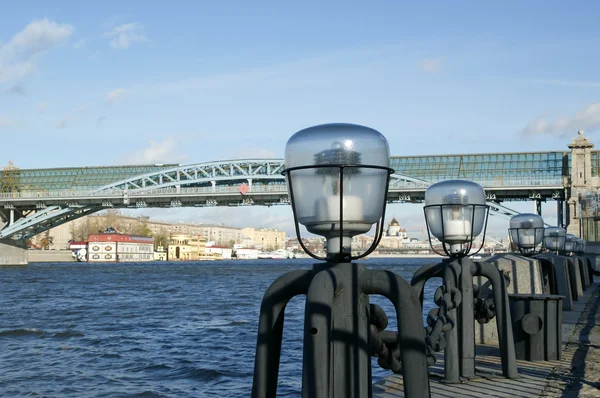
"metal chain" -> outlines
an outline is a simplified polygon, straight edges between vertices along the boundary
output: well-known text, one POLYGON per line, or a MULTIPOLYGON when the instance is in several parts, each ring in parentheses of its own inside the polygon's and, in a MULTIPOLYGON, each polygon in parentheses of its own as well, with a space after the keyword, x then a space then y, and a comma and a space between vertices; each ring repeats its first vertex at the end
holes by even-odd
POLYGON ((385 330, 388 324, 388 317, 380 306, 374 304, 370 304, 370 355, 378 358, 378 363, 381 368, 390 370, 395 373, 402 373, 402 364, 400 358, 400 348, 397 342, 397 333, 392 331, 385 330))
POLYGON ((496 310, 495 301, 493 297, 493 292, 488 289, 483 292, 480 297, 480 287, 474 284, 473 287, 473 293, 474 297, 473 301, 474 309, 474 317, 477 322, 481 324, 487 324, 494 318, 496 314, 496 310))
POLYGON ((435 352, 439 352, 444 350, 447 344, 444 334, 453 329, 455 325, 455 321, 450 314, 449 311, 456 308, 460 305, 462 298, 461 292, 458 288, 451 286, 446 282, 436 290, 434 296, 434 302, 440 308, 435 308, 431 309, 427 317, 426 338, 426 343, 428 347, 427 360, 430 366, 436 363, 435 352))
MULTIPOLYGON (((490 281, 488 281, 480 287, 477 285, 473 284, 474 306, 474 318, 481 324, 488 324, 496 315, 496 306, 490 281)), ((505 280, 506 286, 509 286, 510 282, 510 277, 509 273, 505 271, 500 271, 505 280)))
MULTIPOLYGON (((435 290, 434 301, 439 308, 432 308, 427 317, 426 337, 427 357, 428 366, 435 364, 436 360, 435 352, 443 351, 447 344, 444 334, 454 328, 455 321, 448 311, 456 308, 460 305, 462 298, 460 290, 446 283, 435 290)), ((384 330, 388 323, 387 315, 378 305, 370 304, 370 338, 371 356, 377 357, 379 366, 385 369, 389 369, 396 373, 402 373, 402 364, 400 358, 400 348, 397 342, 397 333, 384 330)))

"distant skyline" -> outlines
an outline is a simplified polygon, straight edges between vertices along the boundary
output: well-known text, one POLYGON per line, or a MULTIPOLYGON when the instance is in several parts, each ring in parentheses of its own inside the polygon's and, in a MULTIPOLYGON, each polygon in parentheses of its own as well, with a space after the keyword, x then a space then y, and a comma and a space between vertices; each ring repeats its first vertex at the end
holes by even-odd
MULTIPOLYGON (((191 163, 250 157, 283 157, 284 144, 293 133, 307 126, 336 121, 363 124, 379 130, 389 139, 392 155, 564 150, 580 128, 596 143, 600 129, 600 79, 598 50, 600 3, 593 1, 565 2, 553 1, 457 2, 407 2, 385 1, 362 3, 306 1, 295 3, 273 1, 187 2, 156 3, 137 1, 121 2, 23 1, 5 7, 0 33, 0 165, 12 160, 20 168, 36 168, 144 163, 191 163)), ((251 218, 262 224, 290 228, 291 208, 206 210, 186 209, 152 210, 162 217, 224 219, 233 224, 238 217, 251 218)), ((392 205, 389 212, 414 227, 423 222, 420 206, 392 205)), ((557 212, 552 202, 543 206, 548 220, 557 212)), ((510 207, 532 211, 532 203, 518 203, 510 207)), ((508 225, 504 219, 490 228, 499 232, 508 225)))

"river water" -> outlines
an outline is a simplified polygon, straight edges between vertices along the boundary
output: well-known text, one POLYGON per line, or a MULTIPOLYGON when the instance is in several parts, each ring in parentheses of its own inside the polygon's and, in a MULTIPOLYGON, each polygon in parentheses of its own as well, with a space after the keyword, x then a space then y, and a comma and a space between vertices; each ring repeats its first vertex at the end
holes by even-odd
MULTIPOLYGON (((310 268, 313 259, 279 260, 126 264, 40 263, 22 267, 0 267, 0 397, 8 397, 250 397, 260 302, 266 289, 279 275, 295 269, 310 268)), ((299 397, 301 388, 302 330, 304 311, 304 297, 296 297, 287 306, 278 391, 278 396, 299 397)), ((418 267, 436 260, 419 258, 381 259, 372 258, 364 262, 367 267, 389 269, 409 280, 418 267)), ((390 317, 390 325, 396 326, 393 306, 380 296, 370 300, 382 306, 390 317)), ((374 360, 373 375, 376 380, 390 373, 377 367, 374 360)), ((432 285, 426 288, 426 314, 431 301, 432 285)))

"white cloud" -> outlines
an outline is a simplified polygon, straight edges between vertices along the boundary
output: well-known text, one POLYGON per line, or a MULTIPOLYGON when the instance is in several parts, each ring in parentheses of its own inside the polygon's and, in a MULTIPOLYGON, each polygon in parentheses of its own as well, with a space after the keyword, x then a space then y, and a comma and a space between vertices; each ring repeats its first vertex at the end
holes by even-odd
POLYGON ((139 23, 129 23, 120 25, 105 33, 105 37, 111 38, 109 43, 112 48, 121 49, 128 49, 132 44, 148 41, 148 40, 143 31, 143 26, 139 23))
POLYGON ((22 78, 35 70, 37 58, 47 51, 57 46, 63 41, 70 36, 74 29, 71 25, 59 24, 48 19, 45 19, 37 21, 31 22, 20 32, 15 35, 4 44, 0 46, 0 82, 22 78))
POLYGON ((423 72, 428 73, 437 73, 442 70, 443 64, 443 58, 439 57, 441 58, 431 59, 425 59, 423 60, 419 63, 419 67, 423 72))
POLYGON ((58 123, 57 126, 58 129, 63 129, 67 128, 69 119, 67 118, 69 117, 66 117, 58 123))
POLYGON ((561 137, 565 137, 579 130, 585 130, 594 131, 600 129, 600 102, 589 105, 578 111, 573 116, 561 116, 551 120, 543 115, 538 116, 535 120, 531 121, 522 131, 522 135, 531 135, 546 134, 561 137))
POLYGON ((87 41, 87 39, 81 39, 73 43, 73 48, 80 49, 84 47, 87 41))
POLYGON ((87 107, 87 104, 82 104, 73 111, 68 115, 66 116, 58 123, 57 128, 59 129, 63 129, 67 128, 71 120, 76 116, 86 111, 87 107))
POLYGON ((24 86, 20 83, 16 83, 10 87, 7 91, 8 95, 9 94, 24 96, 27 94, 24 86))
POLYGON ((36 105, 36 108, 35 108, 37 112, 41 112, 45 111, 48 107, 48 103, 47 102, 43 102, 36 105))
POLYGON ((13 120, 5 116, 0 115, 0 127, 4 127, 11 126, 15 124, 13 120))
POLYGON ((183 161, 187 158, 187 155, 179 153, 176 140, 172 137, 168 137, 160 142, 155 142, 151 141, 146 148, 132 152, 134 153, 122 157, 123 161, 129 164, 144 164, 167 163, 179 163, 183 161))
POLYGON ((113 103, 113 104, 117 102, 118 98, 127 92, 124 88, 118 88, 109 92, 107 95, 106 100, 111 103, 113 103))

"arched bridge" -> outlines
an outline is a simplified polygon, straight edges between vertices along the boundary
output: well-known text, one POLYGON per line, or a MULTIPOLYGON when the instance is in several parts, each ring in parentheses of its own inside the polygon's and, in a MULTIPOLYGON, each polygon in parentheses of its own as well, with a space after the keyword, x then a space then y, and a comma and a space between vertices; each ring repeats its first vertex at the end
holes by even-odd
MULTIPOLYGON (((37 169, 4 168, 0 175, 0 217, 5 224, 0 233, 0 238, 24 239, 71 220, 109 208, 240 206, 262 205, 269 206, 289 203, 285 181, 281 173, 284 167, 282 159, 245 159, 200 163, 187 165, 167 164, 131 166, 37 169)), ((533 152, 529 153, 514 153, 397 157, 392 157, 390 166, 396 171, 391 178, 388 195, 389 202, 421 202, 428 184, 451 178, 469 179, 480 183, 486 190, 488 198, 499 212, 510 211, 498 203, 508 200, 551 200, 562 201, 566 198, 567 178, 569 172, 570 152, 533 152)))

